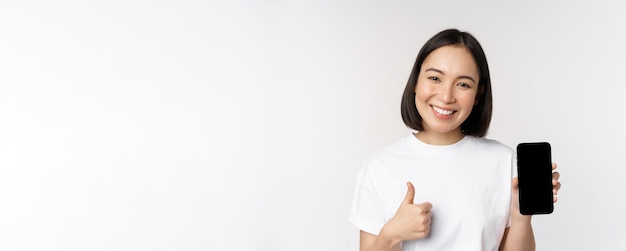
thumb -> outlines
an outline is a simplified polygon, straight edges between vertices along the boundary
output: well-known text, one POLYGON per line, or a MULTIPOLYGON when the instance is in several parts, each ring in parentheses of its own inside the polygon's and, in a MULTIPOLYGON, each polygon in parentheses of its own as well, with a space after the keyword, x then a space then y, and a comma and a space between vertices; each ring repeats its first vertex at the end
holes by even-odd
POLYGON ((414 194, 415 196, 415 191, 414 187, 411 182, 407 182, 407 192, 404 199, 402 204, 413 204, 414 194))
POLYGON ((512 179, 512 189, 518 189, 519 185, 519 179, 520 178, 516 177, 512 179))

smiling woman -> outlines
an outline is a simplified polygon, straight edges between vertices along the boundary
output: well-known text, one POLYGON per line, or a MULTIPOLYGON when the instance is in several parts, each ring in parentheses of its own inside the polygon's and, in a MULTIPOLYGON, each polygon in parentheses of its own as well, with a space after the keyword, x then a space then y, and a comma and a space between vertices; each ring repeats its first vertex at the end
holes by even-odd
POLYGON ((419 78, 415 88, 415 102, 418 113, 422 118, 423 132, 417 135, 419 139, 428 144, 441 145, 455 143, 465 135, 461 132, 461 125, 469 116, 473 107, 478 102, 479 84, 473 79, 479 79, 477 69, 471 54, 464 46, 449 45, 437 49, 430 54, 423 63, 419 78), (443 138, 445 141, 436 141, 443 138))
MULTIPOLYGON (((484 138, 491 120, 492 102, 491 84, 486 57, 478 41, 471 34, 450 28, 439 33, 426 42, 419 53, 402 98, 402 117, 407 126, 418 131, 403 138, 370 157, 365 163, 358 177, 350 221, 360 229, 360 250, 534 250, 535 242, 531 224, 531 216, 520 214, 517 198, 517 180, 514 176, 514 152, 502 143, 484 138)), ((555 197, 560 187, 559 175, 555 171, 553 179, 555 197)))
MULTIPOLYGON (((473 96, 474 107, 470 109, 471 113, 465 115, 460 121, 462 123, 460 129, 463 135, 482 137, 486 135, 491 120, 492 106, 491 80, 487 61, 481 45, 473 36, 468 33, 455 30, 446 30, 431 39, 423 46, 418 55, 403 94, 401 112, 404 123, 409 127, 422 132, 424 128, 422 115, 426 116, 425 109, 420 110, 416 98, 417 88, 421 88, 419 84, 424 82, 427 88, 426 82, 434 81, 443 85, 456 86, 462 89, 467 89, 473 96)), ((458 132, 456 136, 449 139, 453 141, 455 137, 458 142, 458 132)), ((457 92, 451 92, 456 89, 450 89, 449 95, 457 92)), ((446 89, 438 89, 441 91, 446 89)))

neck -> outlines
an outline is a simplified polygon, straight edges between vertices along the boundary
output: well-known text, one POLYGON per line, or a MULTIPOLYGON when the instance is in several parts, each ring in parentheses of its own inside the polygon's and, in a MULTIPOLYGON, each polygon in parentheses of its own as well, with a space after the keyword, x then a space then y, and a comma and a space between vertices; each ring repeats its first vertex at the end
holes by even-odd
POLYGON ((466 136, 460 131, 445 134, 441 134, 433 133, 425 131, 421 131, 414 136, 421 141, 427 144, 434 145, 450 145, 458 142, 466 136))

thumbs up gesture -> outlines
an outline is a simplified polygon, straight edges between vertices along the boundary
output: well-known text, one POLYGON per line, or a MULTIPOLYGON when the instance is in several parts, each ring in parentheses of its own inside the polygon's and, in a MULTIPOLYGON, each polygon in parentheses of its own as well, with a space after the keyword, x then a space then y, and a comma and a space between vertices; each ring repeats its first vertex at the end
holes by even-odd
POLYGON ((427 237, 430 229, 432 204, 428 202, 424 202, 420 204, 415 204, 413 200, 415 195, 415 190, 411 182, 407 182, 407 192, 400 206, 391 220, 385 225, 381 231, 380 236, 385 236, 391 240, 404 241, 422 239, 427 237))

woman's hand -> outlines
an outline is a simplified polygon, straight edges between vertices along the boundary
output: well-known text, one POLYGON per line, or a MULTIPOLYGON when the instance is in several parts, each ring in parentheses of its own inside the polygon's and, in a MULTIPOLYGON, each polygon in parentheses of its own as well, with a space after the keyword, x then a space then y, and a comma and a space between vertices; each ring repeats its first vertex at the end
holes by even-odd
MULTIPOLYGON (((519 208, 519 190, 518 192, 519 182, 517 177, 512 179, 512 190, 511 213, 512 220, 513 218, 522 219, 530 219, 530 215, 521 215, 519 208)), ((552 172, 553 197, 553 201, 557 203, 557 198, 558 192, 561 188, 561 184, 559 181, 560 175, 558 172, 554 171, 557 167, 556 163, 552 163, 552 167, 553 173, 552 172)))
POLYGON ((428 201, 420 204, 414 204, 413 200, 415 194, 415 190, 411 182, 407 182, 408 190, 402 203, 391 220, 385 225, 381 231, 380 236, 387 238, 395 242, 422 239, 427 237, 430 229, 431 217, 431 211, 432 205, 428 201))
POLYGON ((558 172, 554 171, 557 167, 556 163, 552 163, 552 169, 553 171, 552 176, 553 194, 553 201, 556 202, 557 202, 557 198, 558 192, 559 191, 561 187, 561 183, 559 181, 560 175, 558 172))

